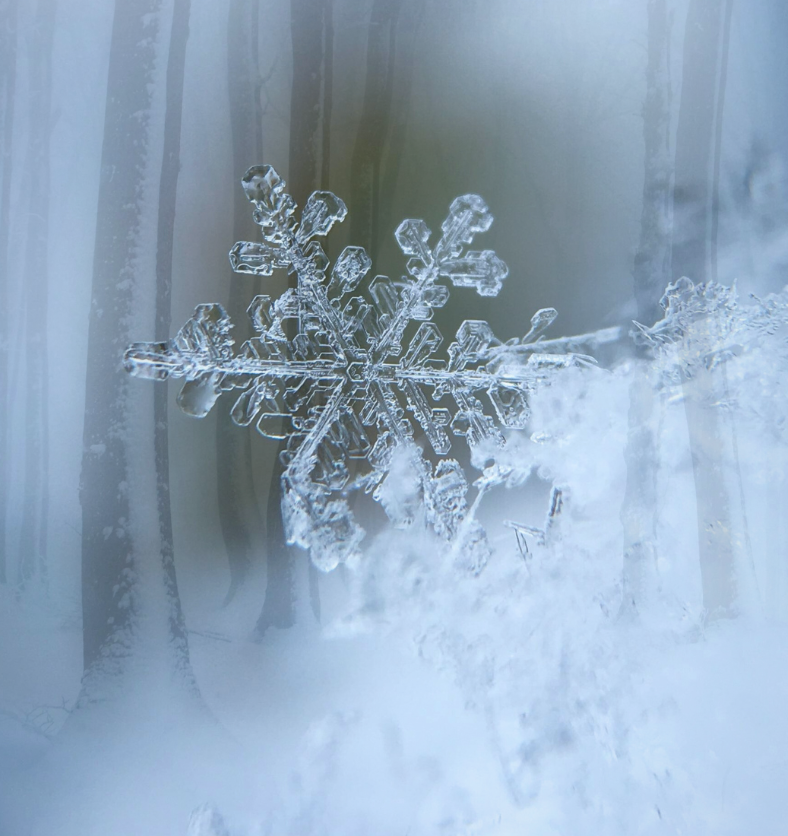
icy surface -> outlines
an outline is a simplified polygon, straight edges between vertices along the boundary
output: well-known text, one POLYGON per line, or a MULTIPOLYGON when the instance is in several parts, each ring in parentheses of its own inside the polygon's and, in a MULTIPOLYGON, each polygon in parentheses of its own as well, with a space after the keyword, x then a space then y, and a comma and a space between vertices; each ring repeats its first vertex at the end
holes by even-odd
POLYGON ((476 235, 489 229, 493 219, 486 204, 477 194, 458 197, 452 203, 436 244, 430 245, 431 232, 423 220, 403 220, 394 235, 407 260, 407 276, 396 280, 378 274, 368 285, 368 296, 354 294, 373 265, 362 247, 346 246, 332 267, 318 240, 346 217, 345 203, 330 191, 313 192, 297 221, 295 203, 272 166, 255 166, 247 172, 242 182, 263 242, 237 242, 230 252, 231 267, 238 273, 269 276, 278 268, 295 274, 297 283, 275 300, 265 294, 255 297, 247 310, 256 334, 235 352, 230 319, 220 304, 202 304, 174 338, 163 343, 135 343, 126 351, 125 366, 132 374, 150 379, 186 378, 177 402, 186 413, 200 418, 208 413, 223 391, 240 390, 230 413, 238 426, 254 425, 265 437, 285 439, 282 509, 288 540, 309 549, 316 566, 327 571, 356 553, 364 533, 349 507, 348 494, 360 489, 380 501, 395 523, 406 524, 413 516, 385 496, 396 452, 404 478, 413 480, 413 498, 422 500, 428 522, 448 541, 461 536, 466 547, 483 554, 484 531, 466 519, 468 482, 457 460, 448 457, 452 436, 463 437, 471 448, 503 446, 505 429, 524 429, 529 417, 528 396, 558 370, 592 362, 587 356, 571 353, 572 341, 539 342, 538 338, 558 314, 552 307, 537 312, 525 337, 502 344, 486 321, 464 320, 443 357, 437 353, 445 338, 431 320, 435 309, 446 304, 450 291, 442 279, 489 297, 500 292, 509 269, 492 250, 469 250, 476 235), (417 446, 419 433, 428 441, 435 464, 417 446))

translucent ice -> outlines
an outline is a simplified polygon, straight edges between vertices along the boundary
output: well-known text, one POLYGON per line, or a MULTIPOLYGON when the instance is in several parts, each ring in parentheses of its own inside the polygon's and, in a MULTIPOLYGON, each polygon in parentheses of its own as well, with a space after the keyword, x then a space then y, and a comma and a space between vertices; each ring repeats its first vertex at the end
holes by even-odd
POLYGON ((394 234, 407 260, 407 277, 394 280, 378 275, 369 284, 366 295, 353 295, 371 268, 370 258, 360 246, 345 247, 327 277, 328 259, 314 237, 326 235, 346 214, 345 204, 330 191, 313 192, 297 221, 296 204, 271 166, 255 166, 244 175, 243 186, 263 235, 260 242, 238 242, 229 253, 234 272, 267 276, 280 267, 296 274, 298 284, 273 301, 269 295, 257 295, 247 311, 256 334, 234 351, 230 319, 219 304, 201 305, 175 338, 163 343, 134 343, 124 355, 128 372, 151 379, 186 378, 178 403, 189 415, 205 416, 223 391, 238 390, 230 413, 236 425, 253 426, 264 436, 288 440, 283 455, 283 517, 288 540, 310 549, 314 563, 327 571, 356 552, 363 535, 346 499, 351 490, 371 492, 398 525, 410 522, 418 506, 438 533, 451 541, 461 530, 481 555, 484 533, 475 522, 466 523, 468 483, 458 462, 448 458, 452 436, 463 437, 471 447, 486 442, 505 443, 501 427, 524 428, 529 417, 528 394, 558 369, 583 360, 558 344, 548 354, 533 351, 535 337, 556 318, 554 308, 537 312, 525 337, 503 346, 485 321, 463 321, 444 358, 438 354, 444 338, 432 320, 433 310, 446 304, 450 291, 441 278, 485 296, 497 295, 509 270, 492 250, 467 251, 475 236, 489 228, 493 218, 482 198, 469 194, 454 200, 434 248, 430 246, 431 232, 423 220, 404 220, 394 234), (418 430, 425 436, 436 462, 429 461, 416 442, 418 430), (402 480, 390 478, 393 473, 408 472, 410 487, 399 497, 402 480), (297 325, 295 336, 289 338, 288 319, 297 325))

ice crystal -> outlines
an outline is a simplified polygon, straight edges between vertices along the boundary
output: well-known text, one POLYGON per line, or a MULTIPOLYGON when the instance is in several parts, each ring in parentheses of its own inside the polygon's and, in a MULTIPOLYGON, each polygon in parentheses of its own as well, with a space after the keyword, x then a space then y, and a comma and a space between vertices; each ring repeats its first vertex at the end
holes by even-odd
POLYGON ((778 294, 771 294, 762 300, 753 296, 754 304, 743 305, 739 302, 736 285, 726 286, 713 281, 696 284, 685 276, 668 285, 660 303, 665 315, 650 328, 636 322, 636 339, 650 348, 665 379, 670 383, 677 384, 693 378, 700 369, 709 370, 773 339, 788 323, 788 297, 785 290, 778 294))
POLYGON ((344 202, 329 191, 317 191, 308 199, 298 223, 295 203, 272 166, 256 166, 247 171, 242 183, 262 233, 262 242, 238 242, 229 253, 234 272, 268 277, 279 267, 296 276, 296 284, 274 300, 266 294, 255 297, 247 310, 256 334, 235 352, 229 317, 220 304, 202 304, 174 338, 161 343, 135 343, 126 350, 125 365, 131 374, 152 379, 186 378, 177 402, 188 415, 205 416, 223 391, 240 390, 230 413, 238 426, 254 425, 266 437, 287 440, 283 455, 282 504, 287 540, 309 549, 316 565, 327 571, 356 552, 363 534, 347 501, 354 489, 372 493, 396 522, 408 523, 422 506, 428 522, 448 541, 460 536, 476 547, 484 535, 468 518, 466 478, 458 462, 448 457, 452 435, 464 437, 470 446, 504 444, 503 428, 524 428, 529 418, 528 395, 540 382, 548 380, 557 369, 590 362, 590 357, 569 353, 566 341, 538 341, 539 335, 557 316, 553 308, 538 311, 525 337, 501 344, 486 321, 468 319, 461 324, 443 360, 436 353, 444 338, 431 318, 448 301, 449 289, 441 280, 488 297, 498 293, 509 270, 492 250, 468 250, 476 235, 489 229, 493 219, 483 199, 471 194, 454 199, 435 246, 430 246, 431 232, 423 220, 404 220, 394 235, 407 260, 407 277, 393 280, 377 274, 368 285, 368 296, 356 294, 372 263, 362 247, 346 246, 328 273, 329 261, 318 240, 347 215, 344 202), (387 477, 398 469, 408 471, 416 487, 409 501, 387 490, 387 477), (416 424, 426 438, 438 463, 433 464, 417 445, 416 424), (485 392, 492 409, 489 415, 478 397, 485 392))
POLYGON ((686 276, 668 285, 660 303, 665 316, 650 328, 635 322, 638 332, 635 336, 651 349, 667 380, 675 384, 693 378, 700 367, 709 369, 741 350, 737 340, 742 324, 735 285, 726 286, 713 282, 695 284, 686 276))
POLYGON ((563 489, 554 487, 551 493, 549 509, 544 527, 540 528, 523 524, 512 520, 505 520, 504 524, 514 530, 518 549, 523 557, 527 560, 530 556, 530 550, 528 546, 528 538, 533 538, 537 546, 546 546, 550 540, 563 507, 563 489))

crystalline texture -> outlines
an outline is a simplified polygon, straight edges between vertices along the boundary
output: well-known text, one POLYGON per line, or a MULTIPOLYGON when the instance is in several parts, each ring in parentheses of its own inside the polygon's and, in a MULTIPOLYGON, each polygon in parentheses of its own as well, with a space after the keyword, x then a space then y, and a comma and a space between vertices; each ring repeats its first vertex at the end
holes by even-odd
POLYGON ((780 323, 786 321, 785 299, 774 294, 755 307, 739 305, 735 284, 729 287, 713 282, 694 284, 689 278, 683 277, 668 285, 660 303, 664 312, 663 318, 650 328, 636 322, 636 338, 652 350, 668 383, 679 383, 694 377, 700 368, 710 369, 741 353, 749 346, 778 327, 780 323))
POLYGON ((296 234, 296 238, 299 243, 305 243, 315 236, 326 236, 335 222, 344 220, 347 210, 344 202, 331 192, 325 191, 319 191, 313 193, 309 198, 303 211, 300 225, 296 234))
POLYGON ((335 263, 332 272, 332 287, 336 285, 343 295, 354 290, 360 281, 364 277, 371 267, 371 260, 362 247, 349 246, 344 249, 335 263))
POLYGON ((499 426, 522 428, 528 420, 528 394, 555 370, 571 363, 574 355, 534 353, 534 339, 556 316, 552 308, 537 313, 525 338, 502 346, 486 322, 472 319, 461 324, 445 358, 437 355, 444 338, 431 319, 433 310, 445 305, 450 291, 441 278, 485 296, 497 295, 509 269, 491 250, 466 251, 476 235, 489 229, 493 219, 482 198, 469 194, 454 200, 434 248, 430 246, 431 232, 423 220, 404 220, 394 234, 407 261, 408 276, 393 280, 376 275, 364 295, 355 295, 372 264, 362 247, 345 247, 327 279, 328 258, 316 240, 346 216, 346 205, 330 191, 313 192, 297 221, 295 203, 274 168, 256 165, 241 181, 263 235, 261 242, 238 242, 229 253, 234 272, 267 276, 280 267, 296 274, 298 284, 274 300, 266 294, 253 298, 248 311, 255 334, 234 352, 230 320, 220 305, 201 305, 175 338, 163 343, 135 343, 126 351, 125 364, 129 373, 150 379, 186 378, 177 402, 189 415, 204 416, 222 393, 237 390, 230 414, 238 426, 253 426, 266 437, 287 439, 282 480, 283 519, 288 540, 309 549, 316 566, 327 571, 357 552, 363 532, 354 519, 346 496, 355 489, 373 493, 400 524, 413 518, 412 508, 421 507, 437 532, 449 540, 471 531, 472 548, 484 552, 480 526, 466 523, 468 484, 457 461, 447 458, 453 434, 474 445, 490 440, 505 442, 499 426), (399 502, 383 484, 396 456, 396 466, 415 474, 421 503, 399 502), (438 464, 428 461, 415 441, 418 428, 426 437, 438 464), (289 339, 285 320, 297 321, 297 334, 289 339), (481 394, 488 398, 495 415, 486 414, 481 394))
POLYGON ((487 250, 480 252, 468 252, 464 258, 443 261, 441 265, 440 275, 450 279, 455 286, 466 287, 474 287, 481 296, 496 296, 501 289, 503 280, 508 274, 508 268, 505 263, 500 260, 494 252, 487 250))

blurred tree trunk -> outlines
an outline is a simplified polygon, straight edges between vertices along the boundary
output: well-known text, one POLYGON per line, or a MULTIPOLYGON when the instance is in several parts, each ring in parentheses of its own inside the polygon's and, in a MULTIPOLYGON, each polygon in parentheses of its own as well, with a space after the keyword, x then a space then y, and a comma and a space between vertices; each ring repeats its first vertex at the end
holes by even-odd
MULTIPOLYGON (((323 81, 322 88, 323 92, 322 113, 323 126, 322 131, 321 163, 320 170, 320 189, 329 190, 330 174, 331 136, 331 124, 333 104, 333 72, 334 50, 333 5, 334 0, 324 0, 323 18, 324 31, 323 81)), ((326 246, 330 248, 330 242, 326 241, 326 246)), ((327 255, 331 249, 326 249, 327 255)))
POLYGON ((398 18, 403 5, 403 0, 373 0, 368 30, 366 82, 362 113, 353 153, 351 172, 351 239, 355 245, 363 246, 375 262, 377 256, 379 229, 381 164, 386 148, 392 117, 392 104, 394 83, 398 18))
MULTIPOLYGON (((7 415, 9 388, 8 384, 10 331, 9 308, 9 248, 10 202, 12 170, 12 153, 16 81, 17 39, 17 0, 0 0, 0 135, 2 139, 2 152, 0 158, 0 404, 4 405, 7 415)), ((8 581, 7 532, 6 528, 9 472, 8 465, 8 418, 0 421, 0 584, 8 581)))
POLYGON ((45 584, 49 485, 47 328, 49 197, 49 142, 51 131, 51 66, 56 6, 55 0, 38 0, 33 25, 28 35, 27 54, 29 107, 24 170, 27 204, 24 281, 25 295, 25 399, 24 489, 20 535, 19 582, 24 585, 36 576, 45 584))
POLYGON ((293 75, 291 93, 289 157, 289 191, 300 207, 304 206, 310 193, 321 185, 319 169, 324 133, 330 130, 330 125, 325 122, 322 112, 326 22, 326 15, 332 11, 331 5, 323 0, 290 0, 293 75))
MULTIPOLYGON (((325 59, 333 56, 331 18, 332 4, 323 0, 290 0, 293 77, 291 92, 289 157, 289 192, 302 209, 310 193, 321 186, 327 187, 328 159, 321 160, 325 175, 320 171, 321 153, 330 153, 330 116, 331 92, 327 83, 333 74, 325 59)), ((255 629, 256 634, 261 637, 269 627, 287 628, 295 624, 295 601, 307 591, 295 588, 296 560, 309 560, 286 542, 281 511, 281 485, 282 467, 280 456, 285 444, 281 441, 274 464, 267 513, 267 584, 263 608, 255 629)), ((308 594, 315 617, 319 619, 319 604, 316 571, 310 561, 308 567, 308 594)), ((295 276, 290 281, 294 287, 295 276)))
POLYGON ((670 158, 671 116, 670 41, 672 21, 667 9, 667 0, 648 0, 648 57, 645 102, 643 112, 645 159, 645 172, 639 246, 635 256, 633 274, 638 320, 648 326, 661 318, 662 312, 659 302, 670 279, 671 247, 671 184, 672 162, 670 158))
MULTIPOLYGON (((666 0, 649 0, 647 9, 648 45, 646 95, 643 111, 645 163, 640 239, 634 262, 633 276, 638 320, 648 326, 661 317, 659 301, 670 277, 671 240, 670 235, 671 168, 670 153, 671 99, 670 66, 670 22, 666 0)), ((624 537, 622 614, 635 614, 645 592, 646 576, 656 569, 656 481, 658 465, 657 443, 654 426, 654 392, 648 369, 637 365, 629 393, 628 437, 625 452, 627 475, 625 494, 621 515, 624 537)))
MULTIPOLYGON (((167 63, 165 114, 161 176, 159 186, 158 215, 156 246, 156 310, 155 339, 162 342, 170 337, 173 250, 178 178, 180 171, 180 148, 185 59, 189 34, 190 0, 174 0, 167 63)), ((187 635, 179 598, 174 558, 174 547, 171 512, 168 431, 168 386, 154 386, 154 444, 157 493, 156 498, 160 524, 161 556, 165 587, 169 605, 167 610, 169 633, 184 655, 177 662, 185 671, 188 678, 192 676, 189 664, 187 635)))
MULTIPOLYGON (((233 156, 234 240, 254 240, 259 234, 252 220, 248 202, 240 186, 240 181, 248 167, 263 162, 262 123, 258 53, 258 26, 259 0, 231 0, 228 17, 227 57, 233 156)), ((220 411, 217 417, 217 484, 219 517, 230 569, 230 584, 224 603, 230 602, 247 575, 253 559, 253 533, 263 527, 256 500, 252 469, 252 447, 250 433, 239 432, 227 411, 220 411)), ((236 324, 236 340, 240 342, 252 336, 245 311, 253 298, 259 291, 259 280, 235 274, 231 281, 228 304, 228 311, 236 324)))
POLYGON ((366 248, 374 263, 379 251, 381 230, 387 227, 402 154, 410 99, 416 37, 424 9, 424 0, 374 0, 369 23, 366 82, 362 114, 354 148, 351 171, 351 242, 366 248))
POLYGON ((426 0, 404 0, 403 7, 399 15, 398 31, 394 67, 394 81, 391 105, 391 124, 385 160, 379 168, 377 223, 377 241, 374 245, 377 251, 380 246, 381 235, 392 235, 396 224, 392 223, 394 204, 393 199, 398 180, 405 142, 410 107, 418 32, 424 16, 426 0))
MULTIPOLYGON (((391 214, 406 134, 411 95, 416 38, 424 12, 425 0, 373 0, 368 26, 365 87, 362 111, 352 156, 349 210, 350 220, 350 240, 353 245, 364 247, 375 265, 379 258, 383 234, 392 235, 391 214)), ((358 511, 359 493, 350 498, 354 513, 358 511)), ((350 462, 351 474, 355 475, 355 462, 350 462)))
POLYGON ((115 0, 99 192, 89 335, 81 499, 83 512, 83 628, 85 673, 80 705, 104 695, 108 676, 120 686, 133 658, 144 647, 148 661, 159 660, 165 668, 137 666, 132 674, 174 677, 177 691, 196 692, 174 571, 169 507, 165 411, 156 407, 156 387, 125 375, 121 362, 124 349, 133 339, 169 331, 169 283, 178 163, 181 100, 189 8, 188 0, 115 0))
MULTIPOLYGON (((714 230, 716 183, 725 77, 725 72, 732 0, 690 0, 685 33, 682 86, 676 142, 673 206, 672 276, 687 276, 697 283, 709 280, 711 267, 716 261, 716 241, 710 232, 714 230)), ((714 373, 701 367, 693 379, 685 385, 685 401, 696 493, 700 565, 705 611, 710 619, 734 615, 737 592, 735 572, 734 535, 729 497, 723 465, 725 447, 718 412, 706 405, 716 400, 717 381, 714 373)))

